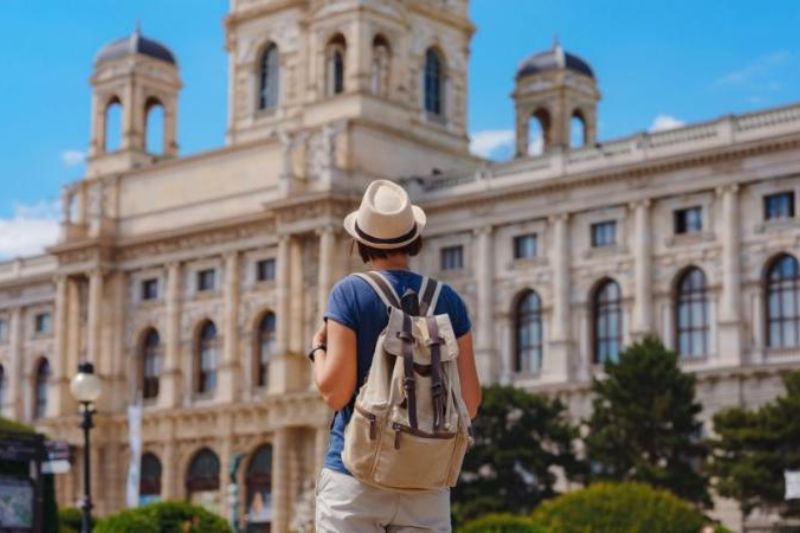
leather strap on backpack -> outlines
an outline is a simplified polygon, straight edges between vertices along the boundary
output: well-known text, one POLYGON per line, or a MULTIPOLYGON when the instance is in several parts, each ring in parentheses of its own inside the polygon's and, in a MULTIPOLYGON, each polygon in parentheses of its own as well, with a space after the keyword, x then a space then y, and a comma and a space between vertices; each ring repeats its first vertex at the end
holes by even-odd
POLYGON ((413 344, 414 342, 411 317, 405 313, 403 316, 403 329, 401 337, 402 343, 402 351, 404 374, 403 386, 408 403, 408 413, 410 426, 414 429, 418 429, 415 383, 413 352, 413 344))
POLYGON ((434 316, 427 316, 426 321, 428 332, 430 337, 428 341, 431 354, 431 391, 433 411, 433 429, 434 433, 439 432, 444 422, 445 398, 445 392, 442 378, 441 361, 441 348, 442 340, 439 334, 438 322, 434 316))
POLYGON ((434 279, 425 277, 420 288, 420 316, 433 315, 441 290, 441 283, 434 279))
POLYGON ((374 271, 370 271, 365 273, 356 273, 354 275, 366 281, 373 289, 387 307, 394 307, 400 309, 401 305, 400 299, 391 284, 380 274, 374 271))

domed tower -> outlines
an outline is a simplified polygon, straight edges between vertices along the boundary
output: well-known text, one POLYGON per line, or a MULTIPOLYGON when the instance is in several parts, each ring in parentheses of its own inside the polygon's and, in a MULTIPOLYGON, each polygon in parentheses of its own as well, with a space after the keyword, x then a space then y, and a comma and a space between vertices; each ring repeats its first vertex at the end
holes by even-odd
POLYGON ((176 135, 177 121, 178 92, 182 88, 175 55, 163 44, 143 36, 138 25, 130 36, 112 42, 103 47, 95 57, 93 73, 90 80, 93 89, 92 100, 91 140, 87 171, 89 177, 127 170, 176 156, 178 151, 176 135), (148 122, 159 111, 163 118, 162 144, 148 149, 148 122), (119 114, 120 128, 118 146, 109 146, 109 140, 115 133, 109 131, 110 123, 109 116, 115 112, 119 114))
POLYGON ((556 39, 551 49, 532 55, 522 62, 516 74, 516 86, 513 94, 516 110, 516 131, 517 157, 523 157, 536 150, 544 151, 594 145, 596 141, 597 123, 597 103, 601 96, 598 90, 594 72, 586 61, 564 50, 556 39), (534 126, 539 133, 531 132, 534 126))

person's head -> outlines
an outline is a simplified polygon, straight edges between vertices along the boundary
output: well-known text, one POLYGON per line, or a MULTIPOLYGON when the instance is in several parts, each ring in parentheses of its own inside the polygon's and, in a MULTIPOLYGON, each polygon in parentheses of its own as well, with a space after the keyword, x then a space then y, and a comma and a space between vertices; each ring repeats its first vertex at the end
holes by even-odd
POLYGON ((375 261, 396 259, 405 260, 418 254, 422 247, 422 232, 426 223, 426 215, 420 207, 412 205, 405 190, 395 183, 385 180, 376 180, 369 185, 363 197, 359 209, 346 217, 343 224, 345 229, 353 238, 358 248, 359 255, 365 263, 371 263, 375 261))

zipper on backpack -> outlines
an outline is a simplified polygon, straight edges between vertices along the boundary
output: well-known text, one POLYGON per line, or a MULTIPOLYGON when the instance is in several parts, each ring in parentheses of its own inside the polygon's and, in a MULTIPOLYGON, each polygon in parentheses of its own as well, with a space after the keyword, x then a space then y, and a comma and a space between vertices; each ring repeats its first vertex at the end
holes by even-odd
POLYGON ((360 414, 369 420, 369 436, 370 440, 375 440, 377 437, 377 416, 367 411, 356 405, 355 408, 360 414))

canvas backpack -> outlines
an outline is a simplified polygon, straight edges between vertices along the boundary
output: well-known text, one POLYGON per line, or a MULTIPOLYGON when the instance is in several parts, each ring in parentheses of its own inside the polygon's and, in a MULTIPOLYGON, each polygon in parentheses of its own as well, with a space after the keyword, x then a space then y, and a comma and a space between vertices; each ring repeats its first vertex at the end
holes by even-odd
POLYGON ((355 399, 352 417, 345 430, 342 459, 349 472, 362 482, 381 488, 402 491, 440 489, 454 486, 457 482, 464 456, 468 447, 470 418, 462 398, 457 367, 458 345, 449 316, 433 314, 442 285, 433 279, 424 278, 420 289, 419 312, 415 317, 403 311, 400 299, 389 281, 376 271, 356 274, 369 284, 387 307, 389 316, 388 324, 378 338, 369 372, 355 399))

